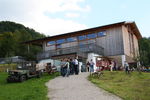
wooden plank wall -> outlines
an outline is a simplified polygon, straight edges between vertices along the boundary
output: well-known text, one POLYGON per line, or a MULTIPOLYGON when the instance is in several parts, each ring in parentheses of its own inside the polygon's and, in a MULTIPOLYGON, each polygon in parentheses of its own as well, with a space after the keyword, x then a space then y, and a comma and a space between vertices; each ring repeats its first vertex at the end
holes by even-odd
POLYGON ((139 56, 139 49, 138 40, 136 36, 134 34, 133 37, 134 44, 135 52, 135 56, 139 56))
MULTIPOLYGON (((123 39, 122 32, 122 28, 121 26, 119 27, 110 28, 104 31, 106 31, 106 36, 96 38, 96 43, 102 47, 104 48, 104 55, 107 56, 123 55, 124 54, 123 39)), ((77 45, 77 42, 73 42, 71 43, 66 43, 62 44, 62 46, 63 48, 68 47, 74 46, 77 45)), ((55 48, 53 48, 47 47, 45 43, 44 46, 45 44, 45 51, 50 50, 55 48)))
POLYGON ((123 41, 124 45, 124 48, 125 52, 124 50, 125 55, 130 56, 128 57, 133 57, 135 53, 136 55, 139 51, 138 40, 134 33, 133 34, 134 50, 136 50, 132 52, 130 51, 130 47, 129 34, 131 33, 129 33, 127 28, 124 26, 122 26, 123 35, 123 39, 124 43, 123 41))
POLYGON ((106 30, 106 36, 97 38, 96 40, 97 44, 103 47, 104 49, 104 54, 105 56, 109 56, 122 55, 124 50, 123 49, 123 41, 122 34, 122 30, 121 25, 120 27, 116 27, 112 28, 106 30))
POLYGON ((130 50, 130 44, 129 37, 129 33, 126 27, 124 26, 122 26, 123 35, 123 39, 124 49, 124 54, 128 56, 132 56, 130 50))

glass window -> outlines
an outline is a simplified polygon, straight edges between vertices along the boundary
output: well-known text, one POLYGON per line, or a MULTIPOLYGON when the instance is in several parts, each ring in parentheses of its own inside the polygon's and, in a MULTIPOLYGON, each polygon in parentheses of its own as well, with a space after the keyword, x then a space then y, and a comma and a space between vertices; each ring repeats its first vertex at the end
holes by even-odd
POLYGON ((63 45, 59 44, 55 47, 58 49, 62 48, 62 46, 63 45))
POLYGON ((81 46, 87 44, 87 41, 81 41, 83 42, 79 42, 79 46, 81 46))
POLYGON ((95 39, 91 39, 93 40, 88 40, 88 44, 95 43, 96 42, 95 39))
POLYGON ((51 41, 47 42, 47 45, 54 45, 55 43, 55 41, 51 41))
POLYGON ((66 42, 65 41, 65 39, 59 39, 61 40, 57 40, 56 43, 59 44, 66 42))
POLYGON ((88 34, 87 37, 88 39, 95 38, 97 37, 96 33, 92 33, 94 34, 88 34))
POLYGON ((80 39, 78 40, 85 40, 86 39, 86 35, 81 36, 77 37, 80 39))
POLYGON ((77 41, 77 38, 75 37, 69 37, 71 38, 67 38, 67 42, 72 42, 77 41))
POLYGON ((104 36, 106 35, 106 31, 100 31, 102 32, 98 32, 98 35, 99 37, 104 36))

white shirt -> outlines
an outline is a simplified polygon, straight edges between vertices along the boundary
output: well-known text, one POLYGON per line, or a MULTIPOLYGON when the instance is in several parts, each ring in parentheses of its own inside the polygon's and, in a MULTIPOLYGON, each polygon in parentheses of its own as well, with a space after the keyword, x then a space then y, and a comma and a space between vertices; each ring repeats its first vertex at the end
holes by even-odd
POLYGON ((90 61, 90 65, 94 65, 94 62, 92 61, 90 61))
POLYGON ((79 60, 75 59, 74 60, 75 65, 78 65, 78 61, 79 60))

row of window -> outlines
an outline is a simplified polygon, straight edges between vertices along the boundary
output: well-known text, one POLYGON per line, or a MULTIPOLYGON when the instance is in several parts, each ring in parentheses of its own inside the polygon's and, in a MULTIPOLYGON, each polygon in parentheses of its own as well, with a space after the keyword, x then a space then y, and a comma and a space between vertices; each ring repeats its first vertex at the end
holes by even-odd
POLYGON ((106 35, 106 31, 101 31, 101 32, 89 34, 88 35, 84 35, 76 37, 71 37, 66 39, 62 39, 54 41, 50 41, 46 44, 48 45, 61 44, 67 42, 73 42, 79 40, 92 39, 97 37, 101 37, 106 35))
MULTIPOLYGON (((93 39, 85 41, 83 41, 79 42, 79 46, 80 48, 84 46, 83 45, 91 43, 95 43, 96 41, 93 39)), ((62 44, 57 44, 56 47, 58 49, 62 48, 63 47, 62 44)))

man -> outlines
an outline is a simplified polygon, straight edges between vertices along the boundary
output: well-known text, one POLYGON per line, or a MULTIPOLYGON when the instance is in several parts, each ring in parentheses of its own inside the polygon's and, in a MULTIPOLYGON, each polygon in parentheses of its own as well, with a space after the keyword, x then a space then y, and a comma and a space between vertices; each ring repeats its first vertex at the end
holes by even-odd
POLYGON ((90 72, 94 72, 94 64, 95 64, 91 58, 90 65, 90 72))
POLYGON ((69 62, 70 70, 70 75, 73 75, 74 73, 74 63, 72 59, 71 58, 69 62))
POLYGON ((79 63, 76 57, 74 60, 74 64, 75 74, 78 75, 79 71, 79 66, 78 65, 79 63))
POLYGON ((124 65, 126 74, 129 74, 129 65, 127 61, 125 61, 124 65))
POLYGON ((90 65, 89 60, 86 65, 86 72, 89 72, 89 69, 90 65))

